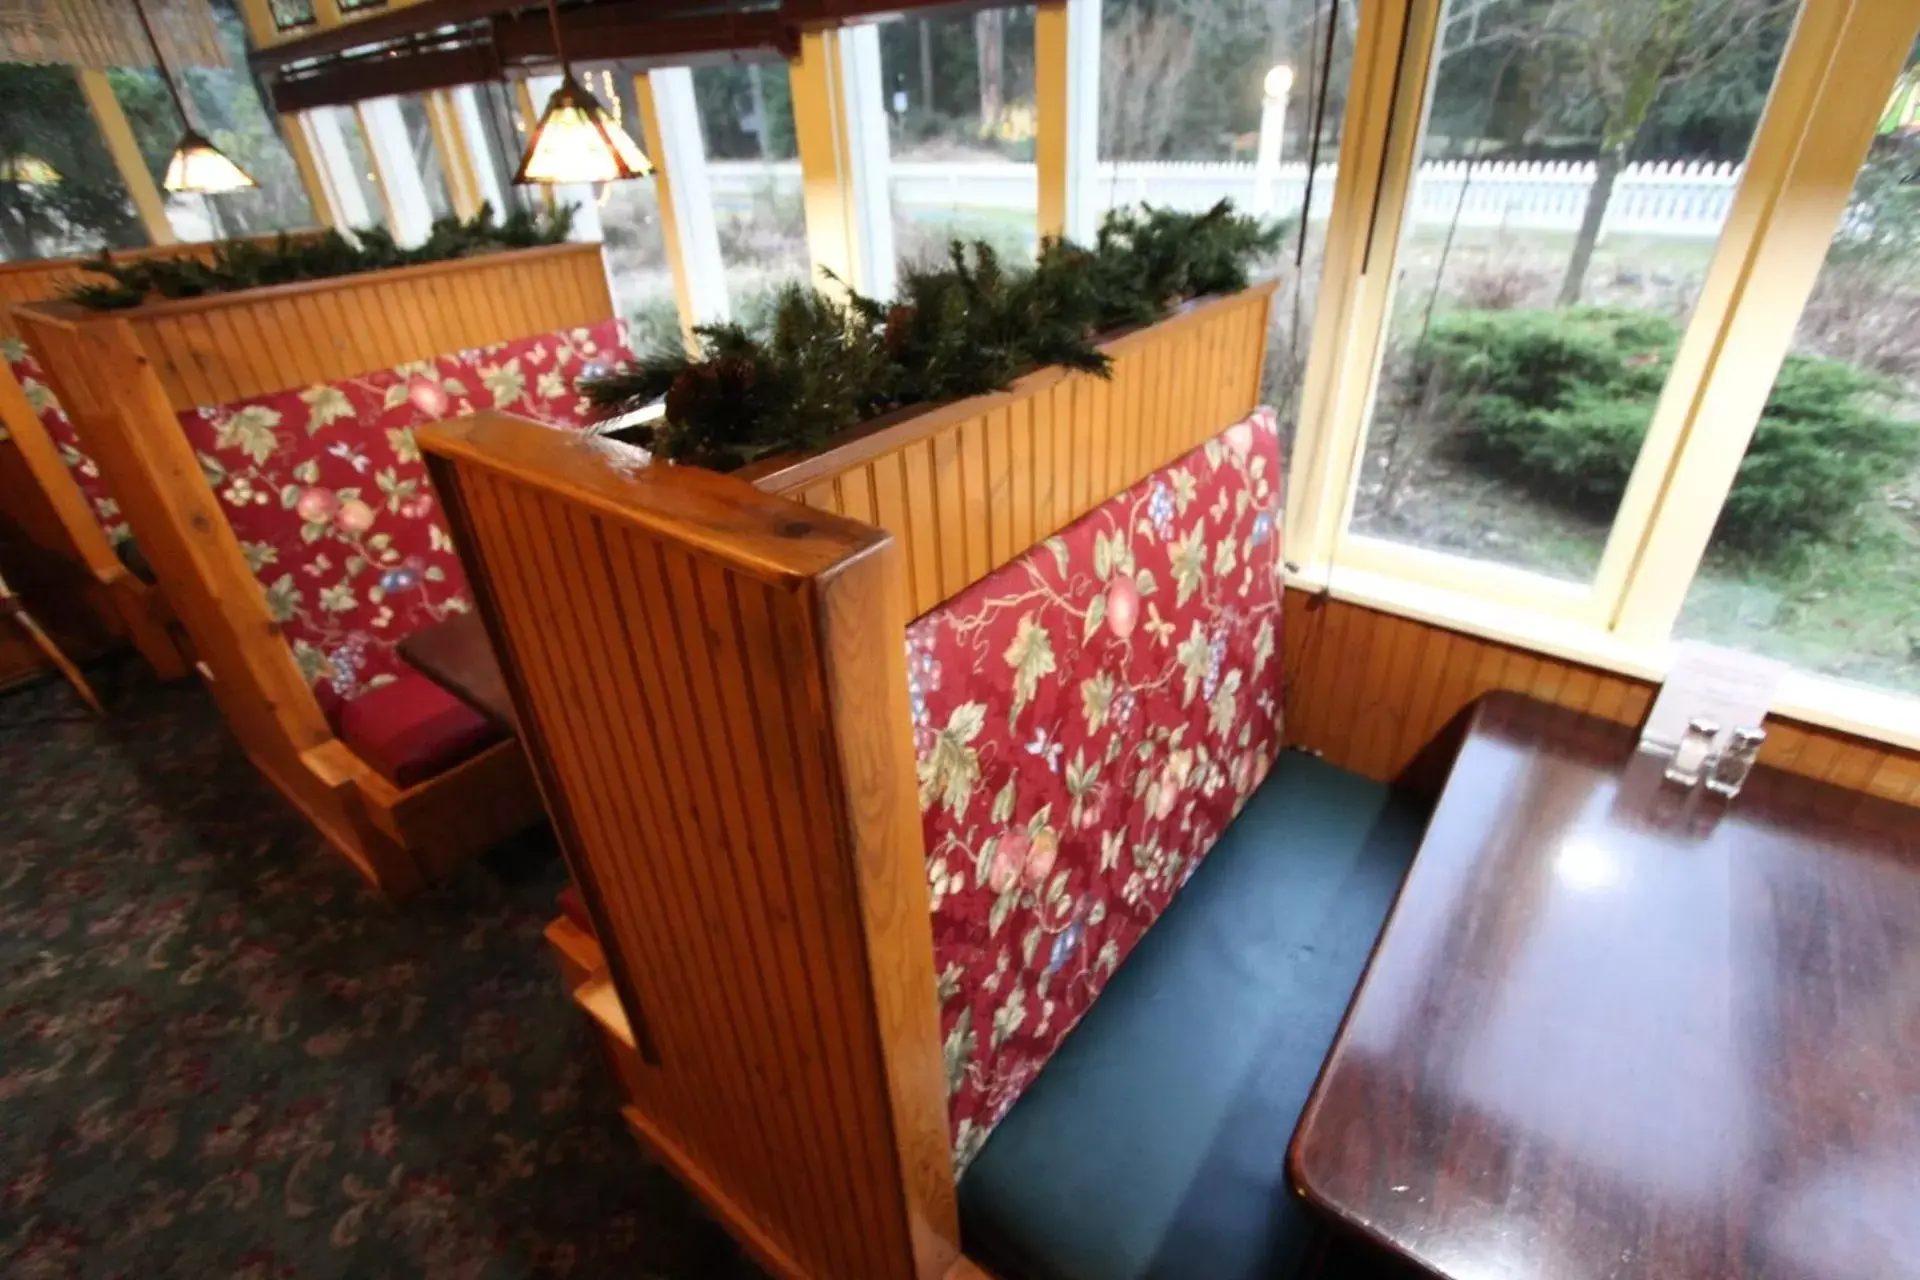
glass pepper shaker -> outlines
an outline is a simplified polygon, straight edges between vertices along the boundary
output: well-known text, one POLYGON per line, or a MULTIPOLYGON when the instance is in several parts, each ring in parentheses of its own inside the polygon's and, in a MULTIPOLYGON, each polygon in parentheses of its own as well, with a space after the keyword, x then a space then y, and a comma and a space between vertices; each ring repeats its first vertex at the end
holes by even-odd
POLYGON ((1663 774, 1667 780, 1690 788, 1699 784, 1711 768, 1714 744, 1718 736, 1719 728, 1716 722, 1703 716, 1691 719, 1663 774))
POLYGON ((1708 789, 1718 795, 1729 798, 1736 796, 1743 788, 1757 760, 1758 753, 1767 736, 1763 728, 1749 726, 1733 729, 1728 747, 1715 759, 1705 784, 1708 789))

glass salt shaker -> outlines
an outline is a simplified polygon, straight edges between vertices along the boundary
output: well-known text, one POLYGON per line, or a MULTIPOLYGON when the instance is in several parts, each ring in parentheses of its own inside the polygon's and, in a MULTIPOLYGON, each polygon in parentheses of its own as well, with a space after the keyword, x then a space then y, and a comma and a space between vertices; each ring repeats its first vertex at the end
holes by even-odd
POLYGON ((1714 762, 1705 783, 1708 789, 1718 795, 1729 798, 1736 796, 1743 788, 1756 762, 1759 751, 1767 736, 1763 727, 1742 727, 1733 729, 1728 747, 1714 762))
POLYGON ((1690 721, 1663 774, 1667 780, 1688 787, 1697 786, 1711 767, 1713 749, 1719 730, 1716 721, 1703 717, 1696 717, 1690 721))

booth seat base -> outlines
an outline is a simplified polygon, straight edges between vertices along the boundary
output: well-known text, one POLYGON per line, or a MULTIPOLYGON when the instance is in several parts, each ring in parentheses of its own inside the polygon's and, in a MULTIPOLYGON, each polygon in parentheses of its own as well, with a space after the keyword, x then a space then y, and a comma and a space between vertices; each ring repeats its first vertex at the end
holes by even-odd
POLYGON ((1393 1272, 1322 1227, 1287 1183, 1287 1152, 1294 1127, 1423 833, 1426 813, 1388 788, 1289 751, 984 1147, 959 1186, 966 1254, 1005 1280, 1144 1280, 1149 1277, 1241 1278, 1387 1276, 1393 1272))

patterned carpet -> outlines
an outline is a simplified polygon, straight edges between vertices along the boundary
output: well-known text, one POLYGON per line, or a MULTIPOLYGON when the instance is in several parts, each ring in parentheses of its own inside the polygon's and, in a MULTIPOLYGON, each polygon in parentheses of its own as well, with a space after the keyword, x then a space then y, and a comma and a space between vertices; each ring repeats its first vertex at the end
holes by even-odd
POLYGON ((615 1094, 584 1026, 566 1003, 540 934, 564 875, 544 836, 496 851, 445 886, 398 908, 376 900, 247 764, 197 686, 158 687, 126 665, 98 672, 113 718, 95 723, 62 685, 45 684, 0 699, 0 1273, 14 1280, 90 1277, 668 1277, 720 1280, 758 1275, 680 1187, 642 1156, 617 1119, 615 1094))

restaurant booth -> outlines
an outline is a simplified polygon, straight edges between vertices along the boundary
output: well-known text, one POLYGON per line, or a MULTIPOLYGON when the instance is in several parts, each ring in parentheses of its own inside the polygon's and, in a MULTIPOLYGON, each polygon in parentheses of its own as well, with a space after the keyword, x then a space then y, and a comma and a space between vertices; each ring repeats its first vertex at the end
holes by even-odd
POLYGON ((615 359, 623 352, 597 244, 557 245, 99 311, 61 299, 17 306, 12 318, 138 542, 199 671, 251 759, 369 881, 390 895, 409 893, 465 857, 538 820, 540 803, 518 746, 398 659, 397 647, 414 629, 467 607, 459 561, 434 517, 436 504, 410 433, 443 416, 512 405, 552 423, 582 420, 571 380, 581 367, 615 359))

